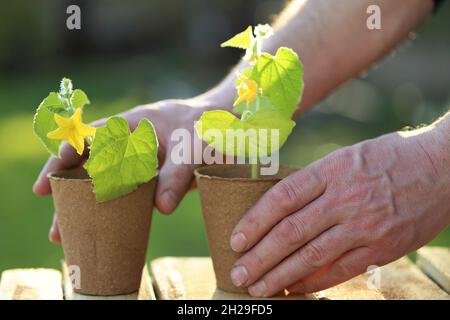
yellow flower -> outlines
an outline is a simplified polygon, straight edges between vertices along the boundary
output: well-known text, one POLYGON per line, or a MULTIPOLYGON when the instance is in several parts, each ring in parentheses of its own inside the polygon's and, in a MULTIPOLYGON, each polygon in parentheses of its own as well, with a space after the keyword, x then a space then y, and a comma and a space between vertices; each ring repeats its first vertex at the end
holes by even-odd
POLYGON ((249 79, 243 75, 239 74, 240 83, 237 89, 238 91, 238 97, 234 103, 233 105, 235 106, 239 104, 244 101, 247 101, 246 105, 247 107, 256 99, 258 87, 257 83, 253 80, 249 79))
POLYGON ((77 108, 73 116, 69 118, 65 118, 57 114, 54 115, 54 119, 59 128, 47 134, 47 138, 55 140, 65 140, 72 146, 76 149, 77 153, 81 155, 84 150, 85 143, 84 138, 95 135, 96 128, 87 125, 82 123, 81 116, 81 108, 77 108))

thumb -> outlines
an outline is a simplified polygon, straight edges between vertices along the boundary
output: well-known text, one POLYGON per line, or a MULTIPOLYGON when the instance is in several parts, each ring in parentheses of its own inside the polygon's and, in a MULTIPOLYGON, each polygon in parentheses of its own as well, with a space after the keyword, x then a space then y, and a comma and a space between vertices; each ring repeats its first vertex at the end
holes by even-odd
POLYGON ((169 159, 166 160, 159 173, 158 180, 158 184, 156 194, 156 205, 161 212, 168 214, 174 211, 182 199, 184 195, 190 188, 193 177, 193 172, 197 165, 175 164, 169 159))

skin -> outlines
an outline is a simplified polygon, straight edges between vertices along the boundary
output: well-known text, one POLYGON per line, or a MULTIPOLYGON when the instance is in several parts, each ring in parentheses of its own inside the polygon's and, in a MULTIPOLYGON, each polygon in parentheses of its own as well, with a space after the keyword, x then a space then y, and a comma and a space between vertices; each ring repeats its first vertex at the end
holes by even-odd
MULTIPOLYGON (((256 297, 268 297, 286 288, 291 292, 305 293, 321 290, 340 283, 366 271, 369 265, 384 265, 422 246, 430 241, 450 223, 450 209, 447 202, 450 197, 450 155, 449 140, 445 141, 444 128, 437 129, 435 124, 424 129, 401 133, 392 133, 339 150, 288 177, 267 192, 244 217, 236 227, 231 238, 231 246, 236 252, 248 252, 237 261, 231 273, 234 284, 248 286, 250 294, 256 297)), ((447 138, 450 131, 447 124, 447 138)))
MULTIPOLYGON (((450 212, 448 204, 450 185, 450 114, 425 128, 407 132, 392 133, 338 150, 278 183, 251 208, 232 233, 230 244, 234 251, 246 253, 236 263, 230 275, 235 285, 246 286, 252 296, 270 296, 287 287, 292 292, 310 292, 327 288, 366 271, 367 266, 386 264, 430 241, 450 223, 450 212)), ((280 46, 292 47, 299 55, 305 67, 305 90, 296 115, 304 113, 339 85, 353 77, 389 52, 432 13, 433 4, 431 0, 356 0, 301 0, 292 2, 281 14, 275 23, 275 34, 264 43, 264 50, 273 53, 280 46), (366 8, 372 4, 380 5, 382 17, 382 31, 371 31, 366 28, 366 8)), ((170 134, 174 128, 187 128, 192 131, 193 124, 203 112, 221 106, 229 111, 235 96, 234 82, 235 72, 246 66, 242 62, 215 88, 198 97, 186 100, 168 100, 135 108, 123 114, 133 128, 141 117, 149 118, 155 125, 160 143, 160 177, 156 197, 156 205, 164 213, 172 212, 192 184, 194 166, 174 165, 165 157, 171 152, 170 134)), ((61 159, 50 158, 33 187, 37 195, 51 194, 47 173, 56 170, 80 165, 82 159, 67 145, 63 147, 61 159)), ((50 230, 50 239, 57 244, 60 240, 56 220, 50 230)))

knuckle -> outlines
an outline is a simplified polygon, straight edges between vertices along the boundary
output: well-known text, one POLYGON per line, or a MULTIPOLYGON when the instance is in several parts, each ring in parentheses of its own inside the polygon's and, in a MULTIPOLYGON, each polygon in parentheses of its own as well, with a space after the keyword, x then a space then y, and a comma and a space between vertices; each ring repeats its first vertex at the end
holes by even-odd
POLYGON ((402 234, 402 230, 393 230, 392 226, 389 225, 384 218, 376 215, 372 215, 362 218, 364 219, 359 219, 358 223, 358 227, 361 232, 365 235, 365 238, 373 242, 376 241, 383 241, 389 239, 390 235, 395 234, 402 234))
POLYGON ((346 279, 354 275, 354 269, 352 266, 345 262, 339 260, 334 263, 336 278, 341 279, 346 279))
POLYGON ((320 174, 318 170, 314 168, 314 169, 309 170, 309 175, 311 180, 310 184, 313 185, 319 186, 323 188, 327 187, 326 186, 326 182, 322 176, 320 174))
POLYGON ((292 216, 289 216, 281 221, 276 231, 277 237, 283 242, 287 242, 292 245, 293 244, 297 244, 302 242, 305 236, 305 229, 304 224, 301 219, 296 219, 292 216))
POLYGON ((366 244, 370 241, 371 233, 364 230, 360 228, 357 224, 353 223, 345 223, 341 225, 342 229, 342 233, 346 240, 350 243, 354 245, 357 244, 366 244))
POLYGON ((302 260, 303 264, 312 269, 317 269, 321 267, 323 265, 324 251, 322 247, 315 243, 309 243, 304 249, 300 251, 300 257, 302 260))
POLYGON ((297 189, 293 183, 285 180, 281 180, 275 188, 273 188, 274 196, 274 200, 277 200, 278 203, 282 205, 286 203, 289 203, 294 202, 298 200, 298 196, 299 194, 297 189))
POLYGON ((247 234, 248 233, 253 234, 255 231, 260 230, 261 226, 260 220, 259 218, 258 211, 253 210, 249 210, 242 220, 242 224, 240 222, 241 227, 243 226, 244 229, 247 229, 245 230, 240 230, 247 234))
POLYGON ((270 203, 274 205, 281 205, 286 202, 287 197, 285 193, 284 188, 281 184, 285 182, 282 181, 270 189, 267 195, 268 195, 268 199, 271 199, 270 203))
POLYGON ((276 272, 269 272, 269 273, 265 275, 262 279, 263 279, 266 285, 267 289, 267 291, 271 292, 275 292, 278 291, 280 284, 283 280, 284 276, 282 273, 276 272))
POLYGON ((362 220, 364 219, 359 219, 356 221, 350 221, 345 224, 345 226, 349 233, 351 233, 356 237, 358 237, 361 241, 366 243, 370 243, 375 237, 374 229, 371 222, 367 221, 362 220))
POLYGON ((246 259, 242 259, 243 264, 247 266, 249 274, 252 275, 260 268, 264 266, 265 264, 266 259, 263 258, 259 253, 254 250, 253 250, 248 254, 246 255, 246 259))
POLYGON ((342 162, 343 163, 350 164, 354 162, 355 158, 355 156, 357 153, 354 147, 355 146, 347 146, 338 150, 335 155, 337 160, 342 162))
POLYGON ((353 148, 349 147, 344 147, 331 153, 323 159, 323 164, 326 166, 322 169, 325 171, 325 175, 332 181, 335 176, 342 172, 342 168, 347 168, 351 167, 355 156, 353 148))

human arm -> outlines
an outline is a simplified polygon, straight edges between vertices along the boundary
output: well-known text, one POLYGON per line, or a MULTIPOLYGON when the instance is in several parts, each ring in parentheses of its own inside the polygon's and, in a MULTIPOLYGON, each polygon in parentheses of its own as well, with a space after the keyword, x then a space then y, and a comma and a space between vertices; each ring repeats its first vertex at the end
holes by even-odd
MULTIPOLYGON (((296 115, 304 113, 325 97, 334 89, 370 66, 392 50, 413 31, 433 12, 433 0, 410 0, 402 1, 380 0, 362 0, 358 1, 350 0, 333 1, 327 0, 293 0, 280 15, 275 19, 273 36, 264 41, 263 50, 273 54, 281 46, 292 48, 298 54, 304 65, 304 79, 305 87, 302 100, 296 115), (369 16, 366 12, 368 5, 378 5, 381 10, 382 30, 368 30, 366 20, 369 16)), ((227 105, 231 105, 235 93, 233 83, 236 76, 236 71, 245 67, 247 63, 243 62, 234 68, 221 84, 216 88, 218 95, 227 101, 227 105)))
MULTIPOLYGON (((304 112, 333 89, 379 58, 422 21, 431 11, 431 1, 409 0, 410 5, 399 5, 397 1, 378 1, 383 11, 383 29, 389 31, 383 36, 377 31, 370 32, 365 28, 366 10, 369 1, 351 1, 298 0, 291 3, 275 22, 275 34, 265 41, 266 50, 273 53, 281 44, 291 47, 300 55, 305 67, 305 87, 303 100, 298 113, 304 112), (407 21, 403 24, 398 24, 391 10, 400 10, 402 17, 407 21), (410 14, 414 8, 420 13, 416 15, 410 14), (354 28, 361 23, 363 28, 354 28), (383 41, 378 41, 381 36, 383 41)), ((141 117, 146 117, 155 122, 161 144, 160 159, 165 159, 170 149, 169 128, 174 128, 174 124, 191 129, 194 121, 198 119, 203 111, 219 106, 230 110, 235 96, 234 82, 236 69, 244 68, 245 64, 241 63, 217 86, 198 97, 185 100, 167 100, 137 108, 123 114, 130 122, 136 122, 141 117), (172 115, 184 115, 177 118, 172 115)), ((183 165, 176 166, 167 160, 161 167, 159 183, 156 196, 156 204, 162 212, 172 212, 182 198, 192 179, 193 166, 183 165)), ((40 174, 34 186, 35 193, 39 195, 48 195, 51 191, 46 175, 50 171, 79 165, 82 160, 66 145, 62 151, 62 159, 51 158, 40 174)), ((56 224, 54 222, 50 237, 55 240, 59 240, 56 224)))

